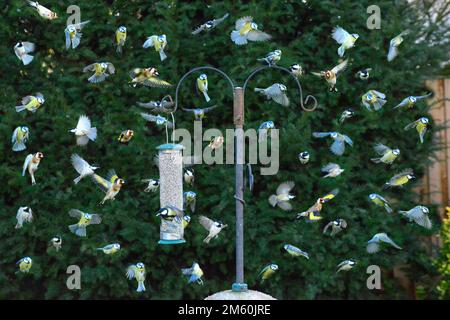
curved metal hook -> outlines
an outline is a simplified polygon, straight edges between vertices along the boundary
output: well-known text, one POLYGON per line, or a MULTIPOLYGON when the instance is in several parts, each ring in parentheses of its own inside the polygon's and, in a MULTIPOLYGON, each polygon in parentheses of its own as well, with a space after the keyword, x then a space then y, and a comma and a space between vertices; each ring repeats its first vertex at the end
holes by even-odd
POLYGON ((243 88, 244 93, 245 95, 245 90, 249 81, 250 80, 258 73, 264 70, 272 68, 272 69, 276 69, 289 73, 295 80, 297 84, 300 94, 300 104, 301 108, 305 111, 310 112, 314 111, 317 107, 318 103, 316 98, 315 97, 311 95, 307 95, 305 99, 306 100, 303 100, 303 96, 302 89, 301 85, 298 79, 295 75, 293 75, 291 71, 283 67, 282 67, 274 65, 272 66, 263 66, 256 69, 248 76, 244 83, 243 88), (307 105, 310 99, 314 101, 314 106, 310 109, 306 108, 305 105, 307 105))

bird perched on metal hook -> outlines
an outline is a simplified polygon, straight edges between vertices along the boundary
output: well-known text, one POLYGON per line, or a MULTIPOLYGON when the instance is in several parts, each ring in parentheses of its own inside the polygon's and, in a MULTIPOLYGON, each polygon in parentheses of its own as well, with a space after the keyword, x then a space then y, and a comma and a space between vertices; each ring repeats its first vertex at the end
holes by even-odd
POLYGON ((159 101, 151 101, 147 103, 137 102, 138 106, 148 109, 153 113, 163 113, 168 114, 173 112, 174 110, 173 108, 175 104, 172 100, 171 96, 165 96, 159 101))
POLYGON ((282 51, 278 49, 274 51, 269 53, 263 58, 258 58, 257 61, 265 62, 266 63, 270 66, 277 65, 275 64, 281 60, 282 52, 282 51))

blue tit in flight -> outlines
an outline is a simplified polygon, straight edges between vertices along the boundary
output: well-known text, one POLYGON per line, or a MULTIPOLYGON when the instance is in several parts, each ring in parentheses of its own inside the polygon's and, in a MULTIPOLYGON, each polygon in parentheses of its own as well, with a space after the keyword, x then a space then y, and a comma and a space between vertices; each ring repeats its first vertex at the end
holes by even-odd
POLYGON ((428 216, 429 212, 429 210, 427 207, 419 205, 407 211, 403 211, 399 210, 399 213, 403 216, 409 219, 409 221, 412 221, 421 226, 429 230, 432 228, 432 223, 428 216))
POLYGON ((388 244, 392 246, 397 249, 401 250, 402 248, 395 243, 386 233, 377 233, 367 242, 366 251, 371 254, 379 252, 381 248, 381 244, 384 243, 388 244))
POLYGON ((322 178, 332 177, 336 177, 340 175, 340 174, 346 170, 342 169, 341 168, 338 164, 334 163, 329 163, 320 169, 322 170, 321 171, 327 174, 322 178))
POLYGON ((121 249, 121 245, 118 243, 112 243, 114 244, 109 244, 103 247, 97 248, 98 251, 102 251, 103 253, 107 255, 111 255, 116 253, 121 249))
POLYGON ((223 145, 224 141, 224 137, 220 135, 221 136, 213 137, 211 140, 208 146, 209 148, 214 149, 212 150, 218 149, 223 145))
POLYGON ((35 57, 29 54, 35 51, 35 44, 30 42, 24 41, 19 41, 14 47, 14 51, 18 59, 21 60, 24 65, 27 65, 31 63, 34 58, 35 57))
POLYGON ((328 70, 317 72, 310 72, 314 75, 322 78, 326 81, 329 86, 329 91, 332 92, 336 92, 338 91, 336 87, 336 85, 337 79, 341 72, 345 70, 348 65, 348 59, 347 59, 337 65, 330 70, 328 70))
POLYGON ((389 49, 387 57, 388 62, 390 62, 396 58, 399 52, 398 49, 399 45, 400 46, 404 39, 403 36, 405 36, 408 32, 409 31, 404 31, 398 35, 391 40, 390 42, 389 49))
POLYGON ((96 224, 100 224, 102 220, 100 215, 96 214, 92 214, 83 212, 77 209, 73 209, 69 210, 69 216, 79 219, 78 223, 71 225, 68 227, 70 231, 80 237, 86 237, 86 227, 90 225, 96 224))
POLYGON ((211 100, 208 94, 208 78, 206 74, 200 74, 196 81, 196 87, 203 95, 206 101, 207 102, 209 102, 211 100))
POLYGON ((22 99, 21 101, 22 105, 16 106, 15 107, 16 112, 20 112, 26 110, 27 110, 33 113, 37 111, 45 102, 45 99, 42 93, 39 92, 34 95, 30 95, 23 98, 22 99))
POLYGON ((27 155, 26 159, 25 159, 23 167, 22 176, 25 176, 25 172, 26 174, 27 170, 31 178, 32 185, 36 184, 35 178, 34 175, 37 170, 40 163, 41 159, 45 158, 44 157, 43 153, 39 152, 36 153, 27 155))
POLYGON ((404 130, 408 130, 414 127, 419 134, 419 136, 420 142, 423 143, 424 141, 424 136, 426 133, 428 129, 429 121, 429 119, 425 117, 422 117, 417 120, 405 126, 404 130))
POLYGON ((194 173, 194 169, 192 168, 185 168, 183 178, 184 176, 184 182, 189 185, 193 186, 195 178, 194 173))
POLYGON ((355 113, 352 109, 347 109, 343 111, 339 120, 339 121, 341 124, 344 123, 345 120, 353 117, 355 113))
POLYGON ((154 47, 156 52, 158 52, 160 56, 160 60, 163 61, 168 57, 165 53, 165 49, 167 45, 167 38, 165 34, 162 35, 153 35, 147 38, 143 45, 143 49, 144 48, 154 47))
POLYGON ((138 106, 148 109, 153 113, 163 113, 168 114, 173 112, 174 110, 173 108, 175 104, 172 99, 170 95, 168 95, 164 97, 159 101, 151 101, 147 103, 137 102, 138 106))
POLYGON ((262 283, 271 277, 279 268, 277 264, 271 263, 263 268, 259 274, 258 277, 260 277, 261 280, 259 281, 262 283))
POLYGON ((65 32, 66 50, 68 50, 71 46, 73 50, 79 46, 82 35, 81 30, 84 26, 90 22, 89 20, 76 24, 71 24, 66 27, 65 32))
POLYGON ((350 49, 350 48, 354 47, 355 43, 359 37, 359 35, 357 34, 351 34, 344 29, 338 26, 336 26, 332 31, 332 37, 337 43, 341 45, 338 49, 338 56, 343 57, 346 50, 350 49))
POLYGON ((144 192, 156 192, 158 189, 160 185, 160 183, 159 179, 145 179, 140 181, 147 183, 147 187, 144 190, 144 192))
POLYGON ((193 113, 195 121, 202 121, 204 117, 205 119, 205 114, 210 112, 218 107, 219 106, 215 105, 210 107, 204 108, 192 108, 194 109, 186 108, 182 107, 182 110, 188 112, 193 113))
POLYGON ((307 222, 314 222, 318 221, 322 219, 322 217, 320 213, 323 207, 323 204, 329 201, 338 195, 339 191, 339 189, 333 189, 331 192, 317 199, 314 205, 312 206, 307 210, 303 212, 297 214, 297 219, 305 218, 307 222))
POLYGON ((50 242, 57 252, 62 248, 62 237, 57 235, 58 236, 54 236, 50 241, 50 242))
POLYGON ((181 223, 181 218, 179 217, 183 215, 183 210, 180 209, 174 206, 169 205, 162 208, 161 208, 157 211, 156 216, 159 216, 161 219, 169 221, 174 221, 174 220, 179 223, 181 223))
POLYGON ((99 63, 94 63, 87 66, 83 68, 83 73, 90 72, 94 72, 94 74, 87 79, 91 83, 99 83, 105 80, 106 78, 115 73, 115 68, 113 64, 109 62, 97 62, 99 63))
POLYGON ((276 65, 278 61, 279 63, 280 59, 281 61, 282 51, 278 49, 274 51, 269 53, 263 58, 258 58, 257 61, 265 62, 266 63, 270 66, 276 65))
POLYGON ((404 99, 396 106, 393 108, 395 109, 399 108, 404 109, 412 109, 417 102, 421 100, 423 100, 430 97, 432 94, 431 92, 426 95, 418 96, 410 96, 404 99))
POLYGON ((99 169, 99 167, 90 165, 89 163, 77 154, 72 154, 71 157, 71 161, 72 165, 79 175, 78 177, 73 180, 74 184, 78 184, 83 178, 93 175, 95 170, 99 169))
POLYGON ((372 158, 371 161, 378 163, 392 164, 400 154, 400 150, 398 148, 394 149, 392 149, 380 143, 377 143, 374 147, 375 152, 379 155, 381 156, 377 158, 372 158))
POLYGON ((391 214, 393 211, 388 202, 385 198, 378 194, 374 193, 373 193, 369 195, 369 200, 375 204, 376 205, 382 207, 384 207, 387 212, 387 213, 391 214))
POLYGON ((292 74, 297 78, 303 77, 302 76, 306 73, 301 65, 296 63, 297 64, 292 64, 289 69, 291 73, 292 74))
POLYGON ((201 269, 199 264, 198 263, 194 261, 191 267, 189 268, 182 268, 181 270, 183 275, 189 277, 188 284, 196 282, 197 283, 203 286, 203 282, 202 278, 204 274, 203 270, 201 269))
POLYGON ((159 78, 159 73, 157 69, 152 67, 147 68, 135 68, 130 72, 131 82, 130 82, 133 87, 136 87, 137 84, 139 84, 150 87, 167 88, 172 86, 170 83, 159 78))
POLYGON ((203 31, 209 31, 211 30, 224 21, 229 15, 227 12, 223 17, 216 19, 210 20, 202 24, 195 29, 192 33, 194 35, 201 33, 203 31))
POLYGON ((26 143, 28 142, 29 138, 29 128, 26 126, 18 126, 14 131, 11 139, 12 145, 12 150, 16 152, 18 152, 22 151, 26 149, 26 143))
POLYGON ((271 99, 277 103, 285 107, 288 107, 290 103, 289 99, 286 93, 288 88, 284 85, 279 83, 274 83, 274 84, 266 88, 255 88, 254 91, 262 94, 266 96, 267 100, 271 99))
POLYGON ((20 207, 17 212, 16 215, 17 225, 16 223, 15 229, 19 229, 23 227, 23 223, 26 222, 31 223, 33 219, 33 213, 31 208, 26 206, 24 207, 20 207))
POLYGON ((352 147, 353 145, 353 141, 346 135, 342 134, 338 132, 313 132, 313 137, 318 138, 330 137, 333 141, 333 142, 330 148, 331 152, 336 155, 341 156, 344 154, 345 150, 345 144, 347 144, 352 147))
POLYGON ((118 141, 123 144, 128 144, 134 136, 134 131, 129 129, 121 132, 118 138, 118 141))
POLYGON ((143 292, 146 290, 144 282, 146 277, 146 273, 145 266, 143 263, 140 262, 134 265, 130 265, 127 269, 126 273, 126 277, 131 281, 134 277, 138 283, 138 286, 136 292, 143 292))
POLYGON ((28 0, 28 4, 35 9, 41 17, 47 20, 53 20, 58 18, 58 17, 57 13, 54 12, 38 3, 37 1, 30 1, 28 0))
POLYGON ((308 151, 302 151, 304 152, 300 152, 298 155, 299 160, 301 164, 306 164, 308 163, 310 159, 310 155, 308 151))
POLYGON ((355 77, 360 79, 361 80, 368 80, 370 76, 370 72, 372 71, 372 68, 367 68, 365 69, 359 70, 355 75, 355 77))
POLYGON ((290 255, 294 257, 298 257, 301 256, 309 260, 309 255, 307 252, 303 251, 299 248, 293 245, 289 244, 285 244, 283 247, 286 252, 290 255))
POLYGON ((116 47, 116 53, 120 55, 122 54, 125 43, 127 36, 127 30, 125 26, 121 26, 116 30, 115 35, 115 40, 114 44, 116 47))
POLYGON ((401 187, 410 181, 410 180, 415 178, 413 172, 412 168, 408 168, 397 174, 392 177, 389 181, 385 183, 384 188, 395 187, 401 187))
POLYGON ((244 45, 251 41, 262 42, 270 40, 273 37, 268 34, 259 30, 258 25, 254 22, 252 17, 247 16, 241 18, 236 21, 235 25, 235 29, 231 33, 231 40, 237 45, 244 45))
POLYGON ((173 123, 166 118, 162 116, 159 115, 159 114, 155 116, 147 113, 140 113, 141 117, 145 119, 146 121, 153 122, 158 126, 167 126, 167 128, 173 128, 173 123))
POLYGON ((195 211, 196 202, 196 198, 197 194, 195 192, 191 191, 187 191, 183 193, 184 204, 184 208, 189 207, 192 213, 196 212, 195 211))
POLYGON ((208 236, 203 240, 203 242, 209 244, 210 240, 217 238, 219 234, 222 230, 223 229, 227 227, 227 224, 223 224, 222 222, 218 221, 214 221, 210 219, 205 216, 201 215, 200 217, 199 215, 199 221, 202 226, 209 232, 208 236))
POLYGON ((368 111, 373 111, 373 110, 377 111, 380 110, 387 101, 386 99, 386 95, 378 91, 374 90, 370 90, 364 94, 361 98, 362 104, 368 111))
POLYGON ((30 270, 33 264, 33 262, 31 258, 29 257, 25 257, 21 259, 16 263, 19 267, 19 269, 16 273, 20 272, 23 273, 28 273, 30 270))
POLYGON ((330 236, 334 236, 342 231, 347 228, 347 224, 346 220, 342 219, 338 219, 328 223, 324 228, 323 230, 323 234, 326 234, 329 229, 331 228, 330 236))
POLYGON ((96 140, 97 136, 97 129, 96 127, 92 127, 91 121, 87 116, 83 115, 81 115, 78 120, 76 128, 70 130, 69 132, 74 133, 76 138, 76 142, 78 146, 85 146, 88 144, 89 140, 94 141, 96 140))
POLYGON ((191 220, 191 217, 188 215, 184 215, 183 217, 182 226, 183 224, 183 229, 185 229, 189 224, 191 220))
POLYGON ((268 200, 271 206, 274 207, 278 205, 281 209, 285 211, 289 211, 292 210, 292 206, 290 202, 293 198, 294 200, 295 196, 290 194, 290 191, 294 188, 295 184, 293 181, 286 181, 288 182, 284 182, 279 185, 276 191, 276 195, 274 194, 269 197, 268 200))
POLYGON ((115 200, 116 195, 118 194, 125 183, 124 179, 119 178, 114 169, 108 172, 107 178, 105 179, 100 176, 96 174, 91 175, 93 181, 106 195, 100 203, 102 205, 108 200, 115 200))
POLYGON ((357 264, 356 261, 349 259, 350 260, 345 260, 338 264, 337 268, 338 268, 336 272, 337 273, 341 271, 348 271, 354 268, 356 265, 357 264))

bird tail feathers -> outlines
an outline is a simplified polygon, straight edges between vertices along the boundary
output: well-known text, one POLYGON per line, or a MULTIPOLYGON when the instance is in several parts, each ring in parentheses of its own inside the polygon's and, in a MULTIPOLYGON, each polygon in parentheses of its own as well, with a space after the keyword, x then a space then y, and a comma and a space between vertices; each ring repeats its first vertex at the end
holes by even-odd
POLYGON ((231 38, 234 43, 238 45, 242 45, 247 44, 247 39, 245 35, 244 36, 240 34, 240 32, 236 30, 233 30, 231 34, 231 38))

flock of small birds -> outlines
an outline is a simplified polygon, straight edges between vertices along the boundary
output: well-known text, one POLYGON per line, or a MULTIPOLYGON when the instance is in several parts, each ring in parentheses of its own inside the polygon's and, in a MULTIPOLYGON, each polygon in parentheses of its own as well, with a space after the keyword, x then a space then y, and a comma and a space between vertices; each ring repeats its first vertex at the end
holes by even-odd
MULTIPOLYGON (((77 154, 72 154, 71 162, 78 175, 74 180, 75 185, 85 178, 90 178, 105 194, 100 204, 114 200, 125 183, 113 169, 104 178, 94 172, 100 168, 90 164, 77 154)), ((239 46, 246 45, 250 42, 259 42, 272 40, 272 36, 260 30, 251 16, 245 16, 237 20, 230 36, 233 43, 239 46)), ((152 113, 140 113, 145 120, 167 128, 173 128, 173 122, 160 114, 173 115, 175 105, 170 95, 166 95, 161 100, 137 103, 139 107, 148 109, 152 113)), ((172 86, 168 81, 163 80, 155 66, 146 68, 134 68, 130 73, 130 86, 138 86, 168 88, 172 86)), ((68 214, 79 221, 68 227, 71 232, 80 237, 86 237, 86 227, 103 222, 101 216, 76 209, 71 209, 68 214)), ((93 127, 89 118, 85 115, 81 115, 75 128, 68 131, 74 134, 77 146, 86 146, 90 141, 95 142, 97 137, 97 128, 93 127)), ((272 196, 268 200, 271 206, 290 212, 293 208, 290 201, 295 197, 290 192, 295 186, 293 182, 288 181, 280 184, 272 196)), ((89 73, 88 82, 97 84, 105 81, 115 73, 115 66, 109 62, 96 62, 83 68, 83 73, 89 73)), ((354 143, 347 135, 337 132, 314 132, 312 137, 331 139, 331 152, 337 156, 343 156, 347 145, 351 147, 354 143)), ((297 219, 304 219, 308 222, 316 222, 322 219, 320 213, 325 203, 335 198, 339 194, 339 189, 335 189, 320 198, 307 210, 297 214, 297 219)), ((255 92, 285 107, 290 105, 286 85, 279 83, 275 83, 266 88, 255 88, 255 92)), ((332 31, 332 38, 339 44, 338 55, 342 59, 346 52, 355 46, 359 34, 352 34, 337 25, 332 31)), ((67 50, 75 50, 82 42, 82 30, 88 30, 89 20, 75 24, 68 25, 65 30, 65 46, 67 50)), ((337 92, 337 79, 348 66, 348 57, 332 69, 311 73, 327 81, 330 92, 337 92)), ((361 97, 361 104, 369 111, 378 111, 387 103, 386 95, 376 90, 370 90, 361 97)), ((408 211, 398 211, 410 220, 427 229, 431 229, 431 222, 428 216, 429 210, 423 206, 417 206, 408 211)), ((21 105, 14 107, 17 112, 28 111, 34 113, 45 104, 44 94, 39 92, 22 98, 21 105)), ((149 36, 142 45, 144 49, 153 48, 159 55, 161 61, 167 59, 166 49, 168 40, 165 34, 149 36)), ((376 143, 374 150, 378 157, 372 159, 374 163, 392 164, 400 154, 400 150, 376 143)), ((36 183, 35 175, 44 156, 42 152, 27 154, 23 167, 23 177, 28 172, 32 185, 36 183)), ((138 283, 137 292, 145 291, 146 268, 142 261, 128 267, 126 273, 127 279, 135 279, 138 283)), ((203 242, 207 243, 216 238, 227 225, 201 215, 198 222, 209 232, 203 242)), ((36 48, 36 44, 21 40, 13 48, 18 59, 26 66, 34 60, 32 54, 36 48)), ((19 152, 26 150, 30 132, 28 126, 19 126, 14 131, 12 137, 12 151, 19 152)), ((367 253, 379 252, 383 243, 401 249, 386 233, 382 232, 374 235, 367 243, 367 253)), ((194 261, 191 267, 182 269, 182 274, 188 277, 188 283, 203 284, 203 271, 198 263, 194 261)), ((401 187, 415 177, 412 169, 407 169, 395 175, 386 183, 384 187, 401 187)), ((127 27, 119 26, 115 32, 114 43, 117 54, 122 55, 127 41, 127 27)), ((208 32, 224 22, 229 17, 228 13, 221 17, 208 21, 195 28, 192 35, 208 32)), ((419 135, 420 142, 424 143, 424 136, 427 131, 429 120, 423 117, 405 126, 405 130, 415 129, 419 135)), ((32 222, 34 213, 30 207, 20 207, 17 212, 17 220, 16 229, 22 228, 24 224, 32 222)), ((324 234, 328 233, 333 237, 347 228, 348 224, 343 218, 328 223, 323 230, 324 234)), ((391 39, 387 58, 390 62, 398 56, 400 46, 406 31, 391 39)), ((196 81, 196 88, 208 104, 211 100, 208 93, 208 78, 206 74, 200 74, 196 81)), ((56 13, 34 1, 27 1, 43 19, 50 20, 59 18, 56 13)), ((345 172, 337 163, 329 163, 321 169, 325 178, 334 178, 345 172)), ((193 113, 195 121, 201 121, 207 113, 213 111, 217 105, 204 108, 181 108, 184 112, 193 113)), ((412 109, 417 102, 431 96, 427 94, 422 96, 410 96, 401 101, 395 108, 412 109)), ((376 205, 382 207, 390 214, 394 213, 389 202, 379 194, 371 193, 368 198, 376 205)), ((282 51, 278 49, 257 60, 274 67, 281 59, 282 51)), ((180 216, 177 208, 169 206, 159 210, 156 214, 163 219, 172 220, 180 216)), ((186 191, 184 195, 184 207, 194 213, 197 196, 194 191, 186 191)), ((262 283, 279 269, 278 264, 270 263, 262 269, 259 275, 262 283)), ((309 258, 308 253, 291 244, 285 244, 283 248, 291 256, 309 258)), ((25 257, 17 261, 19 272, 28 273, 32 267, 33 261, 31 257, 25 257)), ((113 255, 122 249, 120 243, 113 243, 97 249, 107 255, 113 255)), ((350 270, 358 263, 353 258, 340 262, 336 272, 350 270)), ((156 192, 159 187, 159 179, 151 179, 141 180, 147 184, 144 192, 156 192)), ((134 136, 134 130, 125 130, 118 136, 118 142, 128 144, 134 136)), ((194 170, 190 167, 184 167, 184 182, 192 187, 194 181, 194 170)), ((289 67, 292 75, 298 78, 305 76, 305 72, 300 64, 294 64, 289 67)), ((224 141, 223 135, 211 139, 209 147, 213 149, 221 148, 224 141)), ((274 121, 265 121, 258 129, 267 135, 275 126, 274 121)), ((355 76, 364 82, 370 78, 371 68, 358 71, 355 76)), ((348 109, 343 112, 339 120, 340 124, 354 116, 354 110, 348 109)), ((58 251, 62 248, 62 237, 58 235, 51 239, 52 246, 58 251)), ((304 165, 309 161, 309 151, 303 151, 298 156, 300 163, 304 165)), ((182 214, 183 226, 187 227, 191 219, 188 215, 182 214)), ((249 165, 249 184, 253 185, 253 176, 249 165)))

